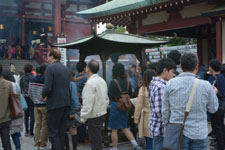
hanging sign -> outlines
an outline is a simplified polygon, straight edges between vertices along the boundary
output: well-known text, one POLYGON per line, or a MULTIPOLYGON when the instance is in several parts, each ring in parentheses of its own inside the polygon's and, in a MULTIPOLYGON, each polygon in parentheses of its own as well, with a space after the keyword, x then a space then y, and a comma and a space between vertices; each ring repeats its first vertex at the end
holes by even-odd
MULTIPOLYGON (((62 48, 58 47, 58 49, 61 53, 61 58, 60 62, 64 64, 66 67, 67 63, 66 50, 66 48, 62 48)), ((66 43, 66 38, 57 38, 57 43, 66 43)))

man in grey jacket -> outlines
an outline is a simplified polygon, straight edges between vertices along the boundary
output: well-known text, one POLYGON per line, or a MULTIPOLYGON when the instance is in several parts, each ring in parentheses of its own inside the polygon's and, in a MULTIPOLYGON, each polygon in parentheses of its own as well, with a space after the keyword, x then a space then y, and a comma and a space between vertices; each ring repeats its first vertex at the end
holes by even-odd
POLYGON ((86 72, 88 73, 89 78, 86 83, 83 90, 82 94, 83 104, 81 112, 81 120, 83 123, 87 121, 88 129, 89 140, 91 141, 91 149, 94 150, 102 150, 102 139, 101 130, 103 127, 103 123, 105 119, 105 115, 107 112, 107 107, 109 103, 109 100, 107 95, 108 93, 107 85, 105 81, 100 77, 99 77, 97 73, 99 69, 99 63, 95 60, 91 60, 86 68, 86 72))
POLYGON ((51 48, 47 54, 50 65, 48 65, 47 70, 46 68, 44 87, 42 93, 42 100, 46 100, 47 110, 47 116, 48 132, 50 141, 52 145, 52 150, 64 150, 65 140, 65 124, 66 118, 68 114, 68 108, 71 104, 70 105, 69 83, 69 71, 61 62, 60 64, 61 55, 59 51, 55 48, 51 48))

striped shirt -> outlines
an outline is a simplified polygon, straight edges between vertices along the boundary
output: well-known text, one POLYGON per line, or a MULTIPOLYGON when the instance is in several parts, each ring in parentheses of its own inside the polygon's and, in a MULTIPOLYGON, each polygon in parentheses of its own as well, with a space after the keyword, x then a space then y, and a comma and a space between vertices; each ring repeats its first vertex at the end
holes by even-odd
POLYGON ((158 77, 153 77, 153 78, 149 86, 149 102, 151 110, 150 113, 149 120, 149 124, 148 124, 150 132, 150 136, 152 137, 159 136, 163 135, 162 115, 161 112, 162 102, 163 94, 166 83, 166 81, 158 77))
POLYGON ((29 96, 33 102, 36 107, 45 106, 46 106, 46 102, 43 102, 41 99, 41 95, 44 85, 44 76, 40 75, 38 75, 34 77, 29 84, 29 87, 28 92, 29 96))
MULTIPOLYGON (((184 126, 184 130, 183 134, 187 137, 191 139, 204 139, 208 136, 207 119, 207 111, 213 113, 217 111, 218 107, 218 100, 216 95, 211 85, 208 81, 200 80, 199 81, 194 97, 193 102, 188 116, 184 126)), ((195 77, 195 74, 185 72, 180 74, 176 77, 170 80, 167 84, 165 88, 162 104, 162 116, 163 122, 165 126, 169 123, 183 123, 184 113, 192 88, 195 77)))

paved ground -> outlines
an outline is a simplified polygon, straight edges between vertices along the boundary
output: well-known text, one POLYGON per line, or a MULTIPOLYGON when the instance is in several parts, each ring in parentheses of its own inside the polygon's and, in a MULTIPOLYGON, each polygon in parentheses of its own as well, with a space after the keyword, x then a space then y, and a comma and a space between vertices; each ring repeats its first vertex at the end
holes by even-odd
MULTIPOLYGON (((33 138, 22 136, 21 139, 22 150, 34 150, 33 143, 33 138)), ((130 143, 128 142, 123 143, 119 144, 119 150, 133 150, 133 149, 130 143)), ((85 145, 80 145, 78 146, 78 150, 91 150, 90 145, 91 144, 87 144, 85 145)), ((11 143, 12 144, 13 150, 15 150, 14 146, 13 148, 14 145, 15 144, 11 143)), ((104 148, 104 150, 110 150, 110 148, 104 148)), ((48 150, 52 150, 49 148, 45 149, 48 150)), ((207 149, 210 150, 210 148, 207 149)), ((50 143, 49 146, 50 148, 50 143)))
MULTIPOLYGON (((34 149, 33 144, 33 138, 22 136, 21 139, 21 143, 22 149, 20 150, 32 150, 34 149)), ((133 150, 131 144, 126 142, 127 143, 121 143, 119 146, 120 150, 133 150)), ((78 150, 91 150, 91 149, 89 144, 85 144, 87 145, 80 145, 78 146, 78 150)), ((15 144, 11 143, 12 144, 13 150, 15 150, 14 146, 13 148, 14 145, 15 144)), ((110 148, 104 148, 104 150, 110 150, 110 148)), ((45 149, 48 150, 50 150, 50 148, 45 149)))
MULTIPOLYGON (((33 138, 29 137, 25 137, 23 133, 22 132, 21 142, 22 150, 32 150, 34 149, 33 144, 33 138)), ((120 143, 118 147, 119 147, 119 150, 133 150, 131 144, 128 142, 124 142, 126 143, 120 143)), ((78 150, 91 150, 90 145, 91 144, 87 144, 85 145, 80 145, 78 146, 78 150)), ((15 150, 13 142, 11 141, 12 146, 13 150, 15 150)), ((104 148, 104 150, 110 150, 110 148, 104 148)), ((1 150, 1 141, 0 143, 0 150, 1 150)), ((210 125, 209 126, 209 130, 211 130, 210 125)), ((50 148, 48 148, 45 150, 50 150, 50 148)), ((210 148, 207 149, 210 150, 210 148)), ((50 147, 50 143, 49 146, 50 147)))

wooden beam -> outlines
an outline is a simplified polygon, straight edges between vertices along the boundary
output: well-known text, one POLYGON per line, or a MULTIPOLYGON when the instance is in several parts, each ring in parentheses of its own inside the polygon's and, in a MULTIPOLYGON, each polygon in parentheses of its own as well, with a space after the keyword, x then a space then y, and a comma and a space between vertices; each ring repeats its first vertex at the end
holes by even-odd
POLYGON ((6 13, 8 14, 0 14, 0 17, 6 17, 19 18, 22 16, 18 14, 12 14, 6 13))
POLYGON ((172 20, 168 22, 164 23, 155 24, 151 25, 143 26, 137 29, 137 32, 138 34, 149 33, 159 32, 169 30, 177 29, 181 28, 197 26, 207 24, 211 24, 211 22, 210 18, 202 17, 198 17, 194 18, 186 19, 176 20, 176 22, 172 21, 172 20))
POLYGON ((54 2, 53 13, 53 21, 54 19, 53 26, 53 30, 54 28, 53 33, 55 37, 57 34, 61 34, 62 30, 61 32, 61 24, 62 26, 61 18, 62 20, 61 11, 61 7, 62 1, 60 0, 54 0, 55 4, 54 2))
POLYGON ((222 22, 220 21, 219 20, 216 24, 216 57, 221 63, 222 61, 222 22))
POLYGON ((25 20, 23 16, 21 19, 21 45, 24 46, 26 41, 26 33, 25 35, 26 31, 25 24, 25 20))
POLYGON ((18 10, 19 8, 20 7, 14 6, 0 6, 0 10, 18 10))
POLYGON ((201 38, 197 38, 197 53, 199 60, 199 64, 200 66, 203 62, 203 57, 202 54, 203 56, 202 47, 202 39, 201 38))
POLYGON ((51 15, 52 11, 50 10, 43 9, 31 8, 24 8, 24 11, 27 12, 37 12, 41 13, 39 12, 44 13, 50 13, 51 15))
POLYGON ((88 20, 84 20, 71 18, 64 18, 64 21, 67 22, 76 23, 87 24, 91 24, 88 20))
POLYGON ((116 26, 117 25, 122 21, 127 18, 117 18, 115 19, 111 22, 111 23, 116 26))
POLYGON ((130 18, 127 18, 123 20, 117 25, 122 26, 126 26, 131 23, 131 22, 130 18))
POLYGON ((23 0, 23 2, 26 2, 24 3, 29 2, 43 3, 49 3, 53 4, 54 2, 54 0, 23 0))
POLYGON ((50 17, 48 16, 44 16, 30 15, 23 15, 23 16, 20 14, 0 14, 0 17, 9 17, 16 18, 20 18, 24 17, 26 19, 30 19, 43 20, 47 20, 52 21, 53 20, 51 16, 50 17))
POLYGON ((79 5, 83 5, 92 6, 92 7, 94 6, 90 3, 84 2, 79 1, 81 2, 75 1, 69 1, 68 0, 67 5, 74 4, 79 5))
POLYGON ((69 11, 64 11, 64 14, 67 15, 75 16, 75 12, 69 11))
POLYGON ((48 16, 42 16, 30 15, 26 15, 23 17, 27 19, 31 19, 44 20, 48 20, 52 21, 53 20, 51 16, 50 17, 48 16))

